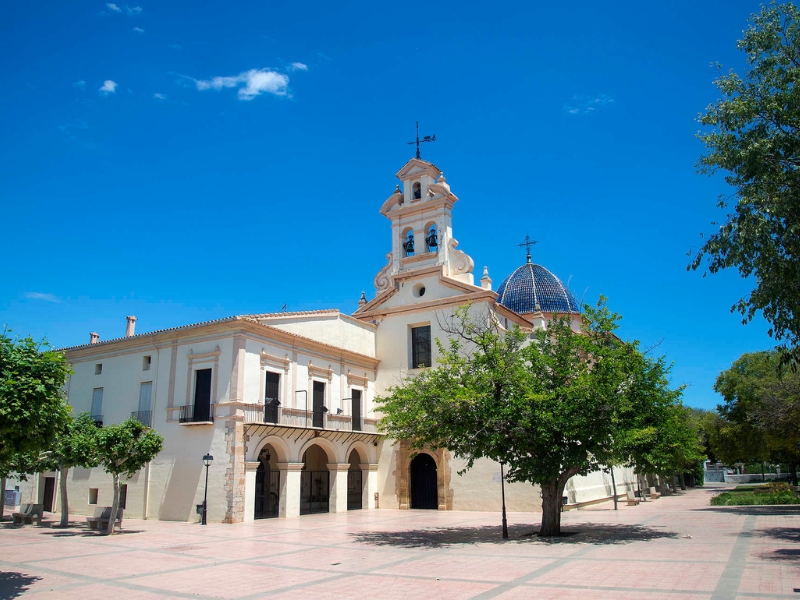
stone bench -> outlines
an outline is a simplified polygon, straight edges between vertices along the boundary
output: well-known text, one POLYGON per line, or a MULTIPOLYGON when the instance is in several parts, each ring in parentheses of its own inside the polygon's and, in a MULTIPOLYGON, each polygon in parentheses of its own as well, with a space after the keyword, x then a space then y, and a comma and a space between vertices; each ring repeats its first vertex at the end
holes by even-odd
POLYGON ((32 525, 34 520, 36 520, 39 526, 43 517, 43 504, 22 504, 20 512, 12 513, 13 525, 27 523, 32 525))
MULTIPOLYGON (((96 507, 95 512, 93 517, 87 517, 86 521, 91 530, 97 530, 101 524, 103 528, 107 528, 111 515, 112 507, 96 507)), ((118 508, 115 521, 115 525, 121 527, 124 509, 118 508)))
POLYGON ((629 506, 633 506, 638 505, 640 501, 639 499, 635 497, 635 495, 633 491, 627 491, 626 496, 627 505, 629 506))

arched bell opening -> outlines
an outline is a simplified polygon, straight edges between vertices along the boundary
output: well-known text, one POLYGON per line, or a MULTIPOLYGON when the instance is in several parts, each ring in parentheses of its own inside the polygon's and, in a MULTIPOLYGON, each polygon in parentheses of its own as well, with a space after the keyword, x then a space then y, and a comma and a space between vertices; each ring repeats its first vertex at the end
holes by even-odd
POLYGON ((366 462, 361 456, 357 450, 353 449, 350 454, 348 476, 347 505, 347 510, 359 510, 363 508, 363 489, 364 483, 362 475, 361 464, 366 462))
POLYGON ((426 252, 438 252, 439 242, 439 235, 438 228, 435 222, 431 222, 425 226, 425 234, 426 252))
POLYGON ((261 449, 258 459, 259 464, 256 470, 254 519, 274 518, 279 516, 280 484, 280 472, 277 468, 277 456, 273 448, 268 444, 261 449))
POLYGON ((410 497, 412 509, 438 509, 438 493, 437 470, 436 464, 433 458, 428 454, 424 453, 420 453, 410 462, 410 497))
POLYGON ((403 256, 414 256, 415 250, 415 245, 414 232, 413 228, 408 228, 403 231, 401 239, 403 250, 403 256))
POLYGON ((301 472, 300 491, 300 515, 329 512, 330 484, 330 475, 327 465, 329 461, 326 452, 318 445, 314 444, 307 449, 303 456, 303 467, 301 472))
POLYGON ((412 186, 412 194, 414 199, 416 200, 421 199, 421 183, 419 182, 414 182, 412 186))

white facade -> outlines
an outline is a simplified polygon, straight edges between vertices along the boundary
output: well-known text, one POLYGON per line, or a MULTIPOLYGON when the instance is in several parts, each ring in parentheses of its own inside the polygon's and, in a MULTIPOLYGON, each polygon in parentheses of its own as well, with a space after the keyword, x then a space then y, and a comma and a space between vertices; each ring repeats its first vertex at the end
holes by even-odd
MULTIPOLYGON (((241 316, 134 336, 132 320, 126 337, 67 349, 67 356, 74 369, 66 390, 75 413, 90 412, 105 424, 118 423, 132 415, 145 421, 166 438, 160 455, 127 483, 126 510, 127 517, 198 521, 195 507, 203 501, 205 470, 201 458, 208 452, 215 457, 208 474, 208 518, 212 521, 240 522, 262 517, 294 517, 310 511, 414 507, 420 503, 420 469, 406 443, 378 434, 375 397, 436 360, 435 343, 425 365, 412 350, 413 337, 429 329, 429 340, 448 337, 441 327, 458 307, 470 303, 474 313, 488 319, 491 313, 504 328, 517 325, 526 330, 547 324, 548 314, 520 315, 496 303, 488 274, 475 286, 472 259, 458 248, 453 233, 452 210, 457 199, 435 165, 413 158, 397 174, 403 186, 384 202, 381 211, 391 222, 392 243, 386 266, 375 277, 376 296, 349 317, 333 310, 241 316), (414 252, 409 252, 409 233, 414 233, 414 252)), ((465 462, 442 450, 429 453, 426 497, 439 510, 500 510, 500 465, 483 459, 462 477, 457 474, 465 462)), ((71 469, 68 482, 71 512, 83 515, 111 502, 111 477, 99 469, 71 469)), ((608 498, 612 493, 610 475, 599 473, 571 479, 565 492, 571 504, 608 498)), ((542 504, 537 487, 520 483, 506 485, 506 502, 510 511, 538 510, 542 504)), ((42 474, 23 487, 23 502, 38 500, 58 509, 55 474, 42 474)), ((628 469, 616 469, 617 493, 632 489, 633 475, 628 469)))

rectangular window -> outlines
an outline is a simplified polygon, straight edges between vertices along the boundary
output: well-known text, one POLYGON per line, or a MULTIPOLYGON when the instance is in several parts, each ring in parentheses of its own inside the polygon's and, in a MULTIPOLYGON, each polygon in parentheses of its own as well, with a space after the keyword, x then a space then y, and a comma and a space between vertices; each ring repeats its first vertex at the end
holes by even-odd
POLYGON ((90 413, 92 418, 96 421, 102 423, 102 410, 103 392, 103 388, 101 387, 99 388, 94 388, 93 391, 91 409, 90 413))
POLYGON ((126 509, 127 491, 127 484, 121 484, 119 487, 119 508, 126 509))
POLYGON ((98 488, 91 488, 90 487, 89 492, 88 504, 97 504, 98 502, 98 488))
POLYGON ((271 372, 266 372, 265 395, 265 401, 267 402, 279 399, 280 374, 271 372))
POLYGON ((412 356, 412 368, 431 367, 431 332, 430 325, 411 328, 411 334, 412 356))
POLYGON ((152 356, 148 355, 143 357, 143 371, 147 371, 150 370, 151 362, 151 357, 152 356))
POLYGON ((195 371, 194 415, 194 422, 206 421, 210 420, 211 389, 212 373, 212 369, 200 369, 195 371))
POLYGON ((355 431, 360 431, 363 429, 362 424, 362 411, 361 398, 362 394, 360 390, 352 390, 352 429, 355 431))
POLYGON ((142 382, 140 386, 140 394, 137 414, 136 419, 146 426, 151 426, 151 417, 152 387, 152 382, 148 381, 149 382, 142 382))
POLYGON ((96 364, 95 365, 95 375, 99 375, 102 374, 102 366, 104 366, 100 363, 96 364))
POLYGON ((316 381, 313 381, 313 412, 312 423, 313 427, 324 427, 324 409, 325 383, 316 381))

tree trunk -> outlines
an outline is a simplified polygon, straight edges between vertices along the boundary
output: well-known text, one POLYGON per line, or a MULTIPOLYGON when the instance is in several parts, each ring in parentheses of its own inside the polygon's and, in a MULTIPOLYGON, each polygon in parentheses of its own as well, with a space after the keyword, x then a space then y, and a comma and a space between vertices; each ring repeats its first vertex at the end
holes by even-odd
POLYGON ((790 466, 791 480, 793 485, 797 486, 798 484, 797 469, 797 463, 795 462, 791 462, 789 466, 790 466))
POLYGON ((571 467, 564 472, 556 479, 551 480, 541 485, 542 503, 542 519, 539 536, 558 536, 561 532, 561 515, 563 491, 568 480, 579 471, 577 468, 571 467))
POLYGON ((618 505, 617 490, 616 485, 613 464, 610 468, 612 483, 612 487, 613 489, 612 494, 613 496, 614 510, 618 510, 618 505))
POLYGON ((681 490, 685 491, 686 490, 685 477, 684 473, 680 473, 679 476, 679 483, 681 490))
POLYGON ((0 494, 3 496, 0 499, 0 521, 2 521, 4 514, 5 496, 6 482, 6 478, 4 477, 0 479, 0 494))
POLYGON ((67 479, 69 468, 63 466, 59 468, 59 487, 61 511, 60 527, 68 527, 69 523, 69 511, 67 485, 67 479))
POLYGON ((115 473, 113 475, 113 499, 109 522, 105 534, 109 535, 113 534, 119 503, 119 475, 115 473))

